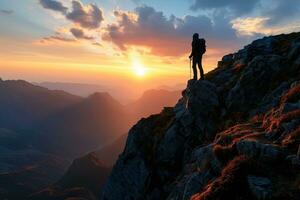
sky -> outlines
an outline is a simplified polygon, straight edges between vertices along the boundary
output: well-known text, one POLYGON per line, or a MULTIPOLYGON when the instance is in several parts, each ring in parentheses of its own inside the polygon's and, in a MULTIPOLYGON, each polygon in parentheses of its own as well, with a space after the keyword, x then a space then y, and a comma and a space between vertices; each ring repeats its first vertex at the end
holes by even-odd
POLYGON ((190 52, 192 34, 196 32, 206 40, 207 50, 203 62, 205 73, 217 67, 217 62, 225 55, 236 51, 253 40, 263 36, 300 31, 300 0, 189 0, 56 0, 0 0, 0 78, 5 79, 23 79, 33 82, 40 82, 44 81, 86 83, 112 86, 132 95, 138 95, 141 91, 163 85, 175 85, 179 83, 185 83, 189 76, 189 63, 188 56, 190 52))

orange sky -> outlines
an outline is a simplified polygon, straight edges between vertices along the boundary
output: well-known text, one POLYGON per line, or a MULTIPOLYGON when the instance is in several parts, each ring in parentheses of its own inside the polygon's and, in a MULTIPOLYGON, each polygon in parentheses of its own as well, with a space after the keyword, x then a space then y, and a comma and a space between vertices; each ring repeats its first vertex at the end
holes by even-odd
MULTIPOLYGON (((87 83, 113 85, 121 85, 129 87, 135 86, 134 90, 139 91, 164 85, 174 85, 180 83, 184 83, 189 77, 189 62, 188 58, 189 50, 184 55, 176 57, 153 55, 149 49, 138 47, 131 47, 128 50, 121 52, 117 50, 110 44, 104 44, 99 47, 84 41, 78 42, 65 42, 56 40, 44 42, 37 40, 22 42, 7 38, 6 40, 2 40, 0 49, 2 53, 0 56, 1 63, 0 68, 2 78, 7 79, 23 79, 35 82, 51 81, 56 82, 66 82, 87 83)), ((209 48, 204 58, 204 66, 205 72, 213 69, 222 52, 209 48)), ((190 44, 188 42, 185 49, 189 49, 190 44)))
POLYGON ((200 36, 205 38, 207 43, 207 50, 203 60, 204 71, 208 72, 217 66, 217 61, 221 59, 223 55, 234 52, 255 39, 266 35, 296 31, 300 29, 297 9, 282 3, 281 0, 249 1, 234 5, 230 2, 222 4, 210 5, 203 9, 202 0, 176 2, 169 0, 162 1, 156 0, 151 1, 145 0, 111 0, 29 0, 25 1, 13 0, 0 0, 0 78, 5 79, 22 79, 32 82, 42 82, 46 81, 59 82, 87 83, 112 86, 121 90, 129 98, 134 98, 141 94, 144 90, 165 85, 172 86, 178 84, 186 83, 189 77, 189 63, 188 56, 190 52, 191 40, 193 32, 199 32, 200 36), (280 13, 283 9, 292 14, 290 18, 280 13), (268 2, 273 2, 271 8, 268 2))

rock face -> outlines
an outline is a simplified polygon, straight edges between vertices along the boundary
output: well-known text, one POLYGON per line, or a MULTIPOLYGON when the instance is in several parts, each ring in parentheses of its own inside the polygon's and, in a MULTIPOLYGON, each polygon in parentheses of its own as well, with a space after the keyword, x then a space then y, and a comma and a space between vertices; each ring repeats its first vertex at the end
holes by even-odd
POLYGON ((295 164, 300 138, 300 39, 300 33, 293 33, 288 35, 281 35, 259 39, 236 53, 224 56, 216 69, 206 75, 206 81, 189 81, 186 89, 182 92, 182 96, 174 108, 166 108, 159 114, 141 120, 130 130, 124 151, 119 157, 103 190, 102 200, 115 200, 119 199, 132 200, 144 199, 148 200, 165 199, 169 200, 186 199, 200 200, 231 199, 299 199, 300 168, 295 164))
POLYGON ((249 187, 252 192, 257 199, 262 200, 269 199, 271 198, 272 190, 272 186, 271 181, 267 178, 262 177, 248 176, 248 181, 249 187))

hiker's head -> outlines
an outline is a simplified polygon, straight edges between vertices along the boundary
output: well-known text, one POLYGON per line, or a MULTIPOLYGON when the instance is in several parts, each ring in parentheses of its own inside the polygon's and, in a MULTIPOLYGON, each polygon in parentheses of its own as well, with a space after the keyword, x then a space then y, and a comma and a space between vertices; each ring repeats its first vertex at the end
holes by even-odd
POLYGON ((199 39, 199 34, 198 33, 194 33, 193 36, 193 40, 195 40, 199 39))

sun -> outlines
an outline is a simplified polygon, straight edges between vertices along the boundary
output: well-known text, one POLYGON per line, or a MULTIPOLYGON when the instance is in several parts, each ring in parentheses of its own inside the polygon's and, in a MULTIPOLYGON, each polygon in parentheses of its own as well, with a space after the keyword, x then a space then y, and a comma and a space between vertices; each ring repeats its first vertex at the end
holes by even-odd
POLYGON ((145 76, 146 72, 145 68, 140 66, 141 67, 135 68, 135 73, 136 75, 141 77, 145 76))
POLYGON ((144 77, 146 74, 147 70, 145 66, 144 66, 140 60, 141 59, 136 58, 134 60, 133 58, 132 64, 133 72, 134 72, 136 76, 140 77, 144 77))

